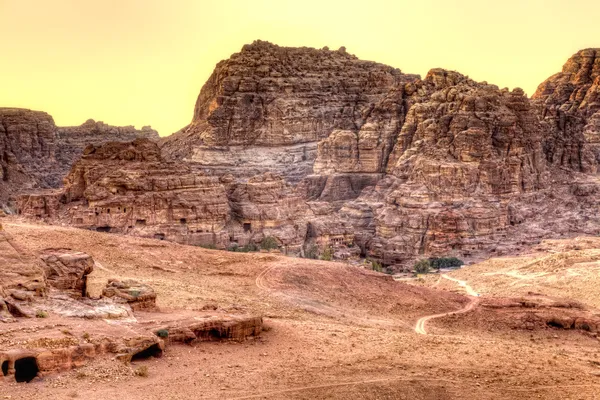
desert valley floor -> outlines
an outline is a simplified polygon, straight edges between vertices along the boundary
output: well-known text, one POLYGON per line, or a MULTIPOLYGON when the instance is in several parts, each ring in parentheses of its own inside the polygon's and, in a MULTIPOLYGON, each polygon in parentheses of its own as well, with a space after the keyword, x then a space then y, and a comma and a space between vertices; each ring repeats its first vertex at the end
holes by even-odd
MULTIPOLYGON (((207 310, 264 316, 264 331, 257 337, 241 342, 202 342, 191 345, 169 345, 162 357, 136 361, 129 366, 108 356, 92 360, 84 366, 64 373, 49 374, 30 383, 3 382, 0 386, 0 399, 118 398, 125 399, 186 399, 190 398, 273 399, 377 398, 382 399, 514 399, 539 398, 600 399, 600 339, 587 327, 555 322, 583 315, 599 319, 600 238, 575 238, 542 242, 529 255, 492 259, 443 275, 433 274, 409 283, 396 281, 390 276, 339 263, 286 257, 271 253, 242 254, 181 245, 170 242, 33 223, 14 217, 2 218, 3 227, 25 251, 37 254, 46 248, 70 248, 92 255, 97 266, 87 280, 91 291, 109 278, 135 278, 155 288, 159 310, 202 315, 207 310), (143 364, 148 367, 148 377, 136 376, 133 370, 143 364), (469 296, 466 289, 477 292, 480 296, 469 296), (414 331, 419 324, 426 334, 414 331)), ((5 345, 29 332, 60 330, 65 328, 51 316, 22 324, 0 324, 0 345, 5 345)), ((73 330, 103 330, 97 321, 76 320, 73 330)))

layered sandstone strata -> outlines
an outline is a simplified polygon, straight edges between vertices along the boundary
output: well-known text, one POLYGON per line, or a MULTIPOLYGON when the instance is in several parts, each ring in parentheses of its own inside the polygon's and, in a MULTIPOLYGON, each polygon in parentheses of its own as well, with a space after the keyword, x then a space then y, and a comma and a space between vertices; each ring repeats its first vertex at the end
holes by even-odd
POLYGON ((433 68, 423 79, 383 65, 359 60, 342 49, 337 51, 281 47, 258 40, 219 64, 200 92, 191 125, 161 142, 161 151, 143 145, 154 160, 139 160, 131 148, 118 162, 113 158, 114 146, 97 147, 73 168, 64 191, 26 196, 19 203, 20 212, 89 228, 169 239, 192 244, 215 245, 221 248, 258 242, 271 235, 282 249, 301 254, 309 247, 346 249, 336 253, 375 258, 385 265, 409 264, 414 258, 427 255, 473 257, 518 250, 544 238, 560 235, 600 233, 600 221, 596 216, 598 184, 593 174, 600 159, 600 119, 598 98, 599 50, 583 50, 571 58, 561 72, 542 84, 531 100, 519 89, 510 90, 474 81, 456 72, 433 68), (165 176, 166 187, 153 187, 158 175, 165 176))
POLYGON ((41 188, 56 188, 60 186, 64 177, 88 144, 101 144, 110 141, 129 141, 142 137, 154 140, 158 139, 158 133, 147 126, 138 131, 131 126, 127 127, 115 127, 90 120, 78 127, 57 127, 52 117, 43 112, 14 108, 0 108, 0 206, 6 205, 7 201, 22 191, 41 188))
POLYGON ((561 72, 554 75, 542 83, 532 97, 539 110, 540 117, 547 123, 549 132, 544 142, 547 157, 550 162, 575 168, 585 172, 595 172, 600 156, 598 135, 600 115, 600 49, 586 49, 578 52, 565 63, 561 72))
POLYGON ((230 175, 219 177, 203 175, 185 164, 164 161, 156 143, 145 138, 128 143, 110 143, 100 146, 87 146, 83 156, 65 179, 65 187, 61 190, 21 195, 16 205, 20 214, 45 218, 51 221, 62 221, 74 226, 105 232, 121 233, 174 241, 186 244, 226 248, 232 245, 259 244, 265 237, 272 236, 285 252, 300 253, 306 234, 310 212, 302 196, 296 194, 281 176, 268 173, 254 177, 245 182, 238 182, 230 175))
POLYGON ((337 50, 281 47, 262 41, 256 41, 217 65, 214 72, 200 92, 191 124, 165 140, 163 146, 166 156, 196 162, 208 169, 228 167, 230 173, 247 177, 268 171, 279 173, 290 181, 296 182, 310 173, 315 159, 317 142, 327 138, 334 129, 355 130, 363 126, 379 101, 386 97, 393 86, 400 80, 414 79, 389 66, 361 60, 347 53, 344 48, 337 50), (250 163, 250 172, 244 168, 250 163))

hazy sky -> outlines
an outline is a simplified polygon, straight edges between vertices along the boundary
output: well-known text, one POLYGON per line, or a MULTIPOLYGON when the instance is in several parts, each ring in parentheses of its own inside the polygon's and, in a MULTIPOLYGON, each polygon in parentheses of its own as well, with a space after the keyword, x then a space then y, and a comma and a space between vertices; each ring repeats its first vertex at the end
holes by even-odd
POLYGON ((358 57, 388 64, 410 73, 425 74, 430 68, 439 67, 457 70, 479 81, 484 80, 502 87, 522 87, 530 96, 540 82, 559 70, 568 57, 581 48, 600 47, 600 0, 411 0, 361 0, 213 0, 0 0, 0 106, 22 107, 45 111, 51 114, 58 125, 79 125, 89 118, 117 125, 151 125, 165 136, 190 123, 197 94, 217 62, 240 50, 243 44, 262 39, 282 45, 338 48, 342 45, 358 57))

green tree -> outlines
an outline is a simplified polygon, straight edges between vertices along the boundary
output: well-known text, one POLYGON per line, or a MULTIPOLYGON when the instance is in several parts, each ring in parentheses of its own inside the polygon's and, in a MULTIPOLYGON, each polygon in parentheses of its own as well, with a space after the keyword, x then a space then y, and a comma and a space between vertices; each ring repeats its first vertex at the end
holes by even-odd
POLYGON ((421 259, 414 264, 414 267, 415 273, 420 274, 425 274, 429 273, 431 266, 430 261, 427 259, 421 259))
POLYGON ((266 236, 261 242, 260 247, 265 250, 268 250, 275 249, 279 248, 279 244, 277 240, 277 239, 272 236, 266 236))

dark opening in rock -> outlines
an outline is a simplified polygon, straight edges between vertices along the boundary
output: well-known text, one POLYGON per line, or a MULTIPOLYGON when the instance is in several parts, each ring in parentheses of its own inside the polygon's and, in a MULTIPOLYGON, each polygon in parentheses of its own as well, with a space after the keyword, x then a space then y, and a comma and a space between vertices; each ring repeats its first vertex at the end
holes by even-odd
POLYGON ((29 382, 35 378, 40 370, 34 357, 25 357, 15 361, 15 380, 18 382, 29 382))
POLYGON ((158 344, 154 344, 146 349, 141 351, 137 353, 132 356, 131 361, 134 361, 147 359, 151 357, 161 357, 163 353, 162 349, 160 348, 158 344))
POLYGON ((214 328, 209 330, 208 335, 210 339, 221 339, 221 337, 222 335, 220 330, 214 328))
POLYGON ((188 222, 187 221, 185 218, 181 218, 180 221, 181 224, 184 225, 188 222))
POLYGON ((154 238, 160 240, 164 240, 165 238, 165 234, 163 233, 156 233, 154 236, 154 238))
POLYGON ((135 225, 138 226, 145 226, 146 224, 146 220, 144 219, 137 219, 135 225))
POLYGON ((98 232, 109 232, 111 231, 111 227, 107 226, 103 226, 101 227, 97 227, 96 230, 98 232))
POLYGON ((5 377, 6 376, 8 375, 8 368, 9 364, 8 360, 7 360, 3 362, 1 367, 2 373, 5 377))
POLYGON ((82 297, 86 297, 87 295, 87 275, 84 275, 81 280, 82 282, 81 291, 81 295, 82 297))
POLYGON ((249 223, 244 223, 243 226, 243 228, 245 232, 249 232, 251 229, 251 224, 249 223))

